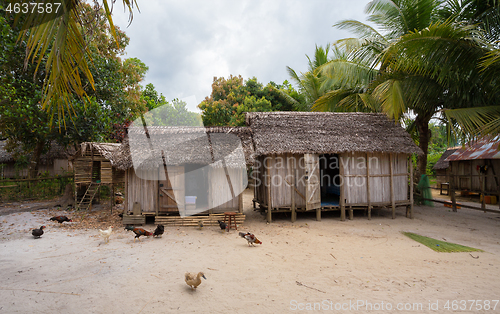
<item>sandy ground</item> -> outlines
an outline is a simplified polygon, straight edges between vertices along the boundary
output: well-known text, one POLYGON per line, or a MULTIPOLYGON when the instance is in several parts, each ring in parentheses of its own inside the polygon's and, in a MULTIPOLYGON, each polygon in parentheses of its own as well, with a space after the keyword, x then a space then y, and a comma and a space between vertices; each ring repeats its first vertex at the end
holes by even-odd
MULTIPOLYGON (((415 313, 439 313, 452 312, 453 303, 461 313, 500 313, 500 303, 493 309, 496 300, 500 299, 500 215, 464 209, 454 213, 441 205, 415 208, 415 220, 404 218, 405 208, 398 209, 396 219, 390 219, 390 210, 377 210, 370 221, 359 211, 352 221, 340 222, 339 213, 324 214, 321 222, 315 221, 315 215, 299 214, 296 222, 292 224, 287 216, 277 216, 272 224, 267 224, 261 214, 251 208, 251 192, 247 190, 244 204, 247 219, 240 229, 253 232, 264 244, 251 248, 234 230, 223 234, 215 227, 205 227, 202 231, 192 227, 167 227, 162 238, 146 238, 134 244, 132 233, 117 227, 108 244, 104 244, 96 229, 75 229, 59 226, 46 220, 54 211, 21 212, 0 216, 0 274, 0 313, 165 313, 175 311, 179 313, 254 313, 323 312, 384 313, 390 312, 415 313), (403 230, 482 249, 486 252, 462 253, 438 253, 402 235, 403 230), (185 271, 195 272, 203 271, 207 278, 194 292, 184 282, 185 271), (48 226, 41 239, 33 239, 30 229, 42 224, 48 226)), ((145 229, 153 230, 155 226, 149 225, 145 229)))

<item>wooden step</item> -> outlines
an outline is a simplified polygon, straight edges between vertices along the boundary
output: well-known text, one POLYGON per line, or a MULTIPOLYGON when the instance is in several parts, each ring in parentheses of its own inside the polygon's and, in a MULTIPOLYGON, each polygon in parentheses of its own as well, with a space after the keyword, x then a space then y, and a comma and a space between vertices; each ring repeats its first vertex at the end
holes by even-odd
MULTIPOLYGON (((175 216, 155 216, 155 224, 159 224, 175 226, 198 226, 198 222, 201 221, 204 226, 219 226, 217 220, 224 221, 224 214, 212 214, 208 216, 189 216, 185 217, 175 216)), ((243 224, 246 216, 244 214, 236 213, 236 224, 239 225, 243 224)))

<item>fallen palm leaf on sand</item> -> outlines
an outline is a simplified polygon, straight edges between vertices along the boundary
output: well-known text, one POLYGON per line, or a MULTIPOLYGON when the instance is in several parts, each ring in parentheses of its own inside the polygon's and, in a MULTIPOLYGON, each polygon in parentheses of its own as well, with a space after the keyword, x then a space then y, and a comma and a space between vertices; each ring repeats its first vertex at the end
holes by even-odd
POLYGON ((403 234, 412 239, 438 252, 473 252, 475 251, 482 252, 483 250, 478 249, 460 245, 458 244, 442 241, 427 237, 412 233, 408 232, 403 232, 403 234))

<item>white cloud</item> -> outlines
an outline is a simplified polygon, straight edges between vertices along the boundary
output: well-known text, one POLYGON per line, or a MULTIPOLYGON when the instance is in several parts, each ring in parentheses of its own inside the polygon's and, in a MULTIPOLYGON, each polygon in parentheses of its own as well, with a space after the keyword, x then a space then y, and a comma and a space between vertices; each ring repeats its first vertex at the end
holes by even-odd
POLYGON ((346 19, 365 21, 364 7, 370 0, 243 0, 239 1, 219 0, 204 1, 196 0, 138 0, 141 13, 135 12, 132 24, 127 28, 128 15, 116 5, 114 15, 115 24, 121 27, 131 39, 125 57, 138 57, 150 68, 144 83, 153 83, 158 91, 164 94, 168 100, 195 95, 198 102, 209 96, 214 76, 241 75, 245 78, 256 77, 261 83, 266 84, 270 81, 280 83, 289 78, 286 71, 286 65, 298 71, 304 71, 308 68, 305 54, 312 56, 316 45, 320 45, 353 35, 331 27, 334 23, 346 19))

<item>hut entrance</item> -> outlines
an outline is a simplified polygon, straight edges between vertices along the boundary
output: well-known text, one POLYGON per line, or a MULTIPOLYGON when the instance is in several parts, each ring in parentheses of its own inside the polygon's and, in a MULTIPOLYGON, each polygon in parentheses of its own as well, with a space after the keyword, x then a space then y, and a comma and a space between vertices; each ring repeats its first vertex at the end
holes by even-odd
POLYGON ((197 209, 204 208, 208 208, 208 194, 209 190, 208 169, 207 165, 195 164, 189 164, 185 166, 185 196, 196 196, 195 204, 197 209))
POLYGON ((340 197, 340 181, 339 162, 340 162, 338 154, 324 154, 319 157, 320 170, 321 198, 321 206, 338 206, 340 197))
POLYGON ((92 182, 95 182, 100 183, 101 177, 101 162, 99 161, 93 161, 92 166, 92 182))

